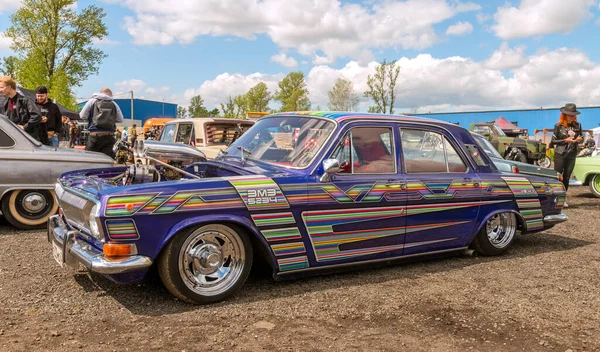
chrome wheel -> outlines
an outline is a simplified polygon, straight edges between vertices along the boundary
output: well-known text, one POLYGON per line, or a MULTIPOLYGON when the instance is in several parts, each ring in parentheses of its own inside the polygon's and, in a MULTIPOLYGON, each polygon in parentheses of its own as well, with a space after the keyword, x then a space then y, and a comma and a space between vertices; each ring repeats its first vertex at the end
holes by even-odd
POLYGON ((244 243, 237 233, 233 231, 226 231, 227 227, 222 230, 208 229, 201 228, 191 233, 183 243, 178 258, 179 274, 184 284, 193 292, 202 296, 216 296, 228 292, 238 281, 245 269, 245 248, 244 243))
POLYGON ((517 224, 515 215, 512 213, 501 213, 493 216, 488 219, 485 227, 488 240, 492 246, 498 249, 505 249, 512 241, 516 232, 517 224))
POLYGON ((551 161, 549 157, 546 156, 542 158, 535 161, 536 164, 541 167, 548 168, 551 166, 551 161))

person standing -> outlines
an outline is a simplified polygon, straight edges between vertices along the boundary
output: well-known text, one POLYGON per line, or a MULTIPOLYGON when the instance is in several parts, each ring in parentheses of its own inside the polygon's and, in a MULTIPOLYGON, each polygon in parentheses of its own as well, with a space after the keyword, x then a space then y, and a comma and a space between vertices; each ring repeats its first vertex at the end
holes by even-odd
POLYGON ((88 100, 80 113, 80 117, 88 121, 89 136, 87 141, 86 150, 100 152, 114 158, 113 147, 116 141, 115 140, 116 123, 123 122, 123 115, 119 107, 114 101, 112 97, 112 91, 107 88, 103 88, 99 93, 95 93, 90 100, 88 100))
POLYGON ((0 93, 8 97, 8 99, 4 106, 0 106, 0 113, 4 114, 13 122, 35 139, 39 141, 39 125, 42 118, 40 112, 35 104, 29 99, 18 92, 16 86, 16 82, 9 76, 0 77, 0 93))
POLYGON ((79 133, 79 129, 77 124, 74 120, 70 125, 69 130, 69 143, 68 147, 73 149, 75 145, 78 144, 77 141, 79 133))
POLYGON ((54 147, 59 147, 59 141, 58 134, 62 127, 62 118, 59 107, 48 98, 48 89, 44 86, 40 86, 36 88, 36 103, 40 110, 42 115, 42 118, 39 130, 40 134, 40 139, 43 144, 54 147))
MULTIPOLYGON (((566 190, 568 190, 570 178, 575 165, 578 151, 578 145, 582 140, 582 129, 581 124, 577 121, 577 117, 580 113, 577 109, 575 103, 569 103, 560 109, 561 114, 558 123, 555 125, 551 143, 554 147, 554 168, 562 177, 562 181, 566 190)), ((563 207, 568 207, 566 200, 563 207)))
POLYGON ((130 132, 131 140, 131 146, 134 146, 137 139, 138 135, 136 127, 136 124, 133 124, 130 132))

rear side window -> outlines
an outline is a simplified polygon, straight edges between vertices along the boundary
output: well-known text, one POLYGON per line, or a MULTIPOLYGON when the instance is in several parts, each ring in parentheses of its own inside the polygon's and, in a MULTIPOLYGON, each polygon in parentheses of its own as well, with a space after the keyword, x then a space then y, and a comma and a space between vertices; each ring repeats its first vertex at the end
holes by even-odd
POLYGON ((15 144, 15 142, 4 130, 0 129, 0 148, 10 148, 14 146, 15 144))
POLYGON ((414 129, 401 129, 402 150, 405 167, 407 173, 463 173, 467 171, 466 165, 456 150, 444 135, 439 133, 430 131, 414 129))
POLYGON ((192 133, 193 128, 193 124, 189 123, 190 124, 180 124, 178 129, 177 132, 177 136, 175 140, 176 143, 190 144, 192 133))

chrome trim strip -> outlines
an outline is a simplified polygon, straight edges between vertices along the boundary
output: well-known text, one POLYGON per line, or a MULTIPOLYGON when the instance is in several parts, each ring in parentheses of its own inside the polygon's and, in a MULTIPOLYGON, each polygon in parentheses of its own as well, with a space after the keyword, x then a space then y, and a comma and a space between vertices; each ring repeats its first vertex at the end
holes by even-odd
POLYGON ((68 230, 67 226, 62 220, 59 215, 55 215, 49 218, 48 225, 48 242, 54 242, 63 248, 63 262, 70 265, 81 263, 90 271, 106 275, 132 272, 148 268, 152 265, 152 260, 145 256, 135 255, 118 259, 113 259, 109 260, 105 258, 104 254, 85 242, 75 242, 77 232, 68 230))
POLYGON ((335 268, 347 267, 352 266, 372 263, 387 262, 392 262, 397 260, 401 260, 407 258, 438 254, 457 251, 463 251, 469 248, 467 247, 469 246, 436 251, 412 254, 408 255, 404 255, 392 258, 386 258, 355 262, 351 263, 347 263, 315 267, 306 268, 294 270, 279 272, 275 274, 278 276, 280 276, 302 272, 320 270, 325 270, 335 268))
POLYGON ((568 220, 568 216, 564 214, 560 214, 548 215, 544 217, 543 222, 544 220, 544 225, 552 225, 560 223, 568 220))

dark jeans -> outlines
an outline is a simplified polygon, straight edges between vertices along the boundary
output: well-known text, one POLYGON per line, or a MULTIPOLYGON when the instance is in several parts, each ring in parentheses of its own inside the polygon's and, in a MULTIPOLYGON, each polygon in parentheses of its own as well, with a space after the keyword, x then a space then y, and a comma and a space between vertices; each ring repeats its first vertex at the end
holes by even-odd
POLYGON ((577 154, 575 153, 569 153, 562 155, 554 154, 554 169, 558 172, 562 174, 563 178, 563 183, 567 191, 569 186, 569 181, 575 165, 577 154))
POLYGON ((114 159, 113 147, 116 142, 114 134, 101 135, 98 136, 89 134, 87 142, 86 150, 104 153, 114 159))

